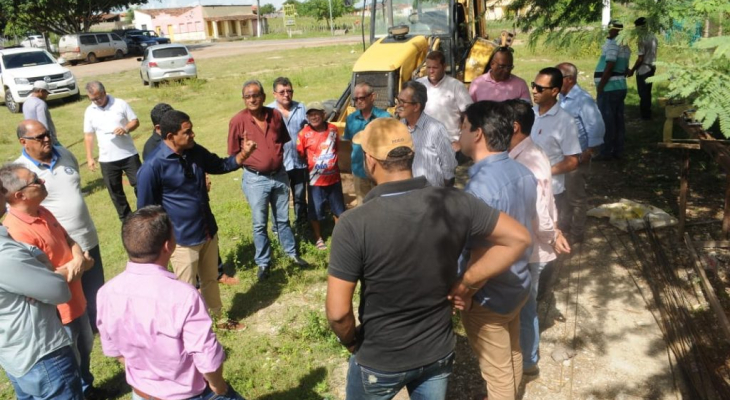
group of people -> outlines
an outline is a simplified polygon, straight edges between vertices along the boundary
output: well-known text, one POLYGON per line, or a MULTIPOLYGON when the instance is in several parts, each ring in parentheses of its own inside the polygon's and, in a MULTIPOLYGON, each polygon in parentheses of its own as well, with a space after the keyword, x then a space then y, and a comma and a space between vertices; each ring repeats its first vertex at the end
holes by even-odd
MULTIPOLYGON (((310 224, 317 249, 327 250, 320 223, 330 211, 336 223, 331 241, 326 313, 336 337, 351 353, 346 392, 349 399, 390 399, 403 387, 419 398, 444 399, 453 365, 455 341, 450 314, 457 309, 492 399, 514 399, 524 375, 538 375, 539 345, 537 294, 540 271, 584 237, 587 167, 618 123, 611 122, 600 101, 614 102, 612 91, 625 91, 625 75, 636 72, 646 79, 645 67, 656 57, 645 47, 634 67, 628 70, 628 57, 612 43, 620 26, 614 21, 597 70, 598 103, 577 84, 578 68, 569 62, 542 69, 530 84, 513 74, 513 51, 499 47, 489 62, 489 70, 467 90, 462 83, 446 74, 445 56, 437 50, 427 54, 425 77, 404 84, 396 99, 396 118, 374 105, 377 97, 371 84, 362 81, 352 88, 354 111, 348 117, 343 139, 352 141, 351 163, 358 206, 346 213, 338 160, 339 136, 322 103, 294 102, 291 80, 277 77, 272 86, 275 101, 264 107, 266 92, 259 80, 246 81, 241 88, 245 108, 230 119, 227 157, 218 157, 196 142, 191 116, 161 102, 150 113, 154 130, 144 146, 143 163, 129 134, 139 127, 139 120, 129 104, 108 94, 102 82, 89 82, 85 88, 90 102, 83 123, 88 168, 95 171, 94 142, 98 144, 98 165, 122 226, 122 242, 129 258, 124 272, 105 283, 98 235, 82 193, 79 162, 60 143, 49 112, 40 102, 17 128, 20 156, 0 169, 0 216, 5 215, 0 232, 1 304, 0 362, 20 399, 92 399, 112 396, 95 385, 89 357, 98 332, 104 354, 122 362, 135 399, 243 399, 222 377, 225 354, 212 329, 242 330, 242 323, 224 318, 218 282, 231 283, 219 271, 218 228, 210 204, 210 174, 226 174, 243 168, 242 190, 251 209, 257 278, 265 281, 272 268, 272 247, 267 231, 268 220, 291 264, 308 265, 298 254, 295 233, 310 224), (465 190, 453 188, 459 158, 473 160, 465 190), (124 191, 123 174, 135 190, 137 211, 132 212, 124 191), (357 324, 352 301, 359 281, 361 289, 357 324), (289 222, 289 192, 294 202, 295 230, 289 222)), ((38 82, 32 96, 42 102, 49 89, 38 82)), ((615 144, 611 156, 621 155, 615 144)))

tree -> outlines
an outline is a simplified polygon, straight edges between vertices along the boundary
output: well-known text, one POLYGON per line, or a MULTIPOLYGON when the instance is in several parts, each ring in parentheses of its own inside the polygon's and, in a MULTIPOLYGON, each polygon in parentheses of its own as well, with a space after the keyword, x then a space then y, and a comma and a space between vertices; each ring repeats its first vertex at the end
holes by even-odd
POLYGON ((134 17, 136 8, 129 8, 126 13, 126 15, 124 21, 124 22, 128 24, 132 24, 134 21, 134 17))
MULTIPOLYGON (((297 7, 297 12, 301 15, 314 17, 318 21, 323 20, 327 21, 329 27, 331 23, 330 18, 330 5, 329 0, 309 0, 301 4, 301 9, 297 7)), ((339 17, 346 13, 353 12, 353 7, 345 5, 344 0, 331 0, 332 10, 332 20, 339 17)))
POLYGON ((275 6, 269 3, 265 4, 266 5, 261 6, 261 15, 271 14, 276 12, 276 10, 275 6))
POLYGON ((101 22, 101 15, 115 10, 128 8, 132 4, 146 4, 149 0, 18 0, 0 0, 0 13, 7 16, 8 21, 12 21, 4 29, 12 28, 18 30, 28 30, 40 32, 51 32, 60 35, 78 32, 87 32, 95 24, 101 22))

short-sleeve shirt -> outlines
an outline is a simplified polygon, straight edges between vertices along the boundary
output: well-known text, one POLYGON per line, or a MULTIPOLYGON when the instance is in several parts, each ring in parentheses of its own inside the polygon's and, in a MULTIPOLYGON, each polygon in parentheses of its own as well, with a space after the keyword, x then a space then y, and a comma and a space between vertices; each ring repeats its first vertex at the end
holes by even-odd
MULTIPOLYGON (((535 121, 530 136, 533 142, 541 148, 548 157, 552 166, 564 160, 565 156, 573 155, 577 155, 581 153, 581 147, 579 142, 577 126, 574 117, 563 109, 556 103, 552 108, 542 115, 539 115, 539 111, 537 107, 534 108, 535 116, 535 121)), ((552 177, 553 194, 556 195, 563 193, 565 189, 565 174, 559 174, 552 177)))
POLYGON ((643 75, 649 72, 656 62, 658 43, 656 36, 651 33, 647 33, 639 37, 638 44, 638 55, 643 57, 642 64, 636 72, 640 75, 643 75))
POLYGON ((452 328, 451 306, 446 297, 457 278, 457 259, 470 237, 489 237, 497 222, 499 213, 475 197, 457 189, 429 187, 424 177, 380 184, 366 196, 363 205, 343 213, 333 232, 328 274, 349 282, 361 281, 359 317, 363 338, 362 345, 356 355, 358 363, 370 368, 390 372, 410 370, 439 360, 454 350, 455 340, 452 328))
POLYGON ((52 158, 50 164, 45 164, 32 158, 23 150, 22 154, 15 162, 25 166, 44 180, 48 194, 41 204, 56 218, 74 241, 79 244, 83 251, 87 251, 99 245, 98 234, 81 190, 80 168, 77 160, 73 154, 62 146, 54 146, 52 150, 52 158))
POLYGON ((268 107, 263 108, 266 125, 265 132, 258 126, 249 110, 245 109, 236 114, 230 121, 229 125, 228 148, 229 155, 234 155, 240 152, 243 148, 244 132, 247 132, 249 140, 255 141, 257 145, 256 149, 244 163, 243 167, 265 174, 276 172, 283 167, 284 144, 291 141, 288 131, 280 113, 268 107))
MULTIPOLYGON (((73 259, 72 251, 66 240, 67 234, 65 230, 51 213, 41 206, 38 211, 38 217, 31 216, 11 207, 3 223, 13 238, 21 242, 37 247, 47 255, 53 267, 57 269, 73 259)), ((72 295, 71 300, 57 306, 63 324, 67 324, 79 317, 85 312, 87 303, 82 289, 81 280, 78 279, 68 284, 72 295)))
POLYGON ((460 134, 460 130, 461 112, 464 112, 469 105, 473 103, 468 91, 462 82, 445 74, 441 81, 434 85, 429 81, 428 77, 419 78, 418 82, 422 83, 426 87, 428 100, 425 107, 424 112, 438 120, 445 126, 450 142, 458 141, 460 134))
POLYGON ((304 104, 296 101, 292 101, 288 116, 284 116, 283 112, 277 108, 277 103, 275 101, 266 106, 280 113, 285 124, 291 140, 284 145, 284 166, 287 171, 298 169, 303 169, 307 168, 306 160, 302 159, 297 152, 296 147, 297 134, 307 125, 306 113, 306 108, 304 104))
POLYGON ((99 162, 111 162, 125 159, 138 154, 132 138, 130 134, 116 135, 113 132, 116 128, 123 127, 131 121, 139 119, 129 105, 123 100, 117 99, 108 94, 108 99, 107 103, 103 108, 93 103, 87 107, 84 117, 84 134, 95 134, 97 139, 99 150, 99 162))
POLYGON ((24 117, 26 119, 36 120, 42 123, 51 134, 54 144, 58 142, 56 129, 50 114, 47 103, 42 99, 35 96, 29 96, 23 104, 22 108, 24 117))
POLYGON ((626 73, 629 68, 629 60, 631 52, 628 46, 618 44, 617 40, 608 38, 602 47, 602 52, 595 70, 594 80, 597 87, 599 84, 608 62, 615 62, 614 66, 612 70, 611 75, 603 90, 606 92, 620 90, 627 90, 626 73))
POLYGON ((328 186, 340 182, 340 173, 338 165, 338 157, 339 139, 337 127, 332 124, 327 124, 326 131, 320 132, 315 130, 308 124, 299 133, 296 144, 299 155, 307 159, 309 176, 309 184, 312 186, 328 186))
MULTIPOLYGON (((365 119, 362 115, 361 110, 357 110, 347 116, 345 131, 343 135, 344 139, 351 140, 356 134, 365 129, 368 123, 377 118, 382 118, 393 117, 386 111, 373 106, 369 119, 365 119)), ((364 158, 362 148, 359 144, 352 143, 351 164, 352 173, 357 177, 362 178, 367 178, 367 177, 364 167, 364 158)))
POLYGON ((526 82, 512 73, 506 81, 498 82, 491 77, 491 70, 475 79, 471 84, 469 88, 469 92, 474 102, 485 100, 499 102, 515 99, 523 99, 532 104, 530 92, 526 82))

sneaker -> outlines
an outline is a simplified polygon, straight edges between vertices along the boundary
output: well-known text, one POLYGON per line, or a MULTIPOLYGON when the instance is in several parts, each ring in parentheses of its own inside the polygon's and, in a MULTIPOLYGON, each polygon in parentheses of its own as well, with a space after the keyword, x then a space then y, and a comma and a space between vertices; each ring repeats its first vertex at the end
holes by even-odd
POLYGON ((216 326, 218 329, 232 331, 241 331, 246 329, 246 326, 240 322, 229 319, 228 320, 216 323, 216 326))
POLYGON ((308 267, 311 265, 309 263, 300 257, 298 256, 291 256, 290 259, 292 263, 304 268, 308 267))
POLYGON ((224 273, 219 277, 218 281, 220 284, 229 285, 235 285, 239 283, 239 279, 234 277, 228 276, 228 275, 224 273))
POLYGON ((267 266, 259 266, 258 269, 257 273, 257 277, 259 282, 266 280, 269 276, 269 267, 267 266))

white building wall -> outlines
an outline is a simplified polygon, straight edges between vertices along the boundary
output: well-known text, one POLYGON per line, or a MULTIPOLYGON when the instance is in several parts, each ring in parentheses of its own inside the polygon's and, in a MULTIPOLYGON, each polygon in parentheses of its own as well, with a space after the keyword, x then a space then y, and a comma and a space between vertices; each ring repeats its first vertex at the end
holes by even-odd
POLYGON ((152 19, 153 17, 138 10, 134 12, 134 25, 136 29, 141 29, 154 30, 152 19))

